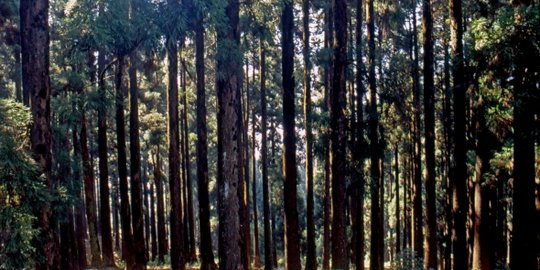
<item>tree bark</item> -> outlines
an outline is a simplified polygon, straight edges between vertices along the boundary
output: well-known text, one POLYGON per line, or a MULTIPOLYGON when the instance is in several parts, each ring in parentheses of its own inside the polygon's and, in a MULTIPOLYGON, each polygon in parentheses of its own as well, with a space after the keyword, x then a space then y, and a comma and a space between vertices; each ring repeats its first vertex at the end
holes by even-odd
MULTIPOLYGON (((20 14, 22 61, 23 91, 29 94, 31 113, 33 121, 30 130, 30 140, 32 155, 45 177, 45 185, 50 193, 53 193, 54 181, 51 174, 52 170, 52 155, 51 151, 52 139, 50 123, 50 105, 51 91, 49 73, 49 33, 48 18, 49 0, 21 0, 20 5, 20 14)), ((56 269, 60 267, 60 259, 58 247, 58 239, 55 232, 56 222, 53 216, 50 202, 46 202, 42 208, 38 217, 38 222, 44 241, 37 250, 43 255, 45 260, 35 267, 39 269, 56 269)))
POLYGON ((239 270, 244 269, 241 252, 242 248, 240 222, 240 203, 238 193, 239 185, 239 170, 241 165, 239 161, 239 137, 241 132, 238 128, 238 121, 242 120, 238 113, 238 93, 240 85, 241 61, 239 57, 239 41, 240 37, 239 26, 239 0, 228 0, 225 10, 225 14, 228 20, 228 24, 218 32, 218 51, 217 72, 222 75, 217 77, 218 117, 218 198, 219 232, 219 268, 223 270, 239 270))
POLYGON ((260 85, 261 97, 260 101, 261 111, 261 166, 262 174, 263 196, 264 235, 264 248, 265 262, 264 269, 269 270, 273 268, 272 249, 272 243, 270 221, 270 203, 269 198, 270 194, 268 174, 268 158, 267 135, 267 126, 266 81, 266 53, 263 39, 261 37, 259 52, 260 85))
POLYGON ((382 220, 380 205, 380 179, 381 181, 380 162, 379 135, 378 132, 379 122, 377 108, 376 85, 375 66, 376 68, 375 57, 375 23, 374 0, 368 0, 368 10, 367 14, 368 30, 368 86, 369 84, 368 92, 369 96, 368 109, 368 134, 370 141, 370 148, 369 146, 371 164, 370 168, 371 184, 370 188, 371 196, 371 226, 370 269, 375 270, 383 269, 384 265, 380 265, 381 260, 380 243, 378 239, 381 237, 382 231, 380 231, 382 220))
POLYGON ((345 213, 346 202, 345 189, 346 184, 345 179, 345 167, 346 145, 347 137, 345 133, 345 129, 346 121, 344 113, 346 102, 346 86, 347 44, 347 4, 345 0, 334 0, 334 27, 335 37, 333 47, 334 52, 332 90, 330 96, 330 114, 331 120, 330 133, 330 158, 332 190, 332 269, 348 269, 348 247, 346 233, 346 227, 347 225, 345 213))
POLYGON ((306 197, 307 203, 306 215, 307 223, 307 235, 306 270, 315 269, 317 268, 317 263, 315 241, 314 208, 314 186, 313 159, 313 151, 312 149, 313 139, 311 119, 311 85, 310 34, 309 24, 310 10, 310 0, 303 0, 302 4, 303 16, 303 42, 304 80, 304 121, 306 136, 305 146, 306 154, 306 162, 305 166, 306 172, 306 183, 307 193, 306 197))
POLYGON ((514 178, 513 187, 513 217, 512 222, 513 226, 510 250, 510 268, 515 269, 534 269, 538 267, 537 255, 538 249, 538 239, 534 240, 538 235, 539 222, 537 218, 535 196, 535 139, 539 138, 535 130, 535 102, 538 98, 537 76, 539 69, 536 63, 539 59, 536 45, 530 40, 529 27, 525 18, 535 7, 533 1, 523 0, 514 1, 514 18, 516 26, 516 31, 513 38, 517 45, 514 49, 515 60, 514 81, 514 124, 514 163, 513 174, 514 178))
POLYGON ((285 267, 290 270, 301 270, 300 257, 300 245, 298 221, 297 202, 297 194, 296 147, 295 124, 294 85, 295 84, 293 75, 294 63, 294 50, 293 31, 294 27, 293 6, 293 2, 285 2, 283 8, 281 20, 282 34, 282 51, 283 101, 283 143, 284 147, 283 162, 284 197, 285 219, 285 267))
POLYGON ((164 263, 164 258, 168 251, 168 242, 165 225, 165 212, 164 199, 162 179, 161 175, 160 148, 157 144, 157 150, 155 154, 154 173, 154 178, 156 186, 157 208, 157 213, 158 247, 158 263, 164 263))
MULTIPOLYGON (((178 106, 179 102, 178 89, 178 82, 177 78, 178 72, 178 44, 175 38, 169 37, 167 46, 169 63, 168 64, 169 80, 168 103, 168 121, 169 167, 169 185, 171 209, 170 216, 171 252, 171 268, 174 270, 181 270, 185 269, 185 260, 183 252, 184 248, 182 222, 182 210, 180 188, 180 150, 179 113, 178 106)), ((178 4, 174 1, 171 1, 174 10, 178 4)))
POLYGON ((453 93, 454 109, 454 140, 455 144, 454 149, 454 177, 451 184, 452 190, 452 213, 453 217, 452 244, 454 256, 453 266, 453 270, 468 269, 467 256, 466 229, 467 199, 467 181, 468 177, 466 160, 466 135, 465 131, 466 119, 466 98, 466 90, 464 86, 463 39, 462 4, 462 0, 449 0, 451 30, 452 66, 452 73, 454 85, 453 93))
POLYGON ((208 183, 209 183, 208 174, 208 153, 207 138, 206 117, 207 113, 206 104, 205 77, 204 54, 204 28, 202 18, 198 18, 195 27, 196 66, 197 80, 197 114, 196 118, 197 124, 197 173, 198 195, 199 206, 200 244, 201 270, 211 270, 217 267, 214 262, 214 257, 212 249, 210 222, 210 215, 208 183))
MULTIPOLYGON (((330 155, 329 138, 325 138, 325 162, 324 199, 324 206, 323 243, 323 270, 330 270, 330 229, 331 205, 330 182, 330 155)), ((323 109, 325 113, 329 113, 330 107, 329 101, 332 87, 333 75, 333 59, 331 58, 325 67, 324 86, 324 104, 323 109)), ((325 43, 324 45, 326 49, 330 49, 334 36, 333 4, 327 6, 325 14, 325 43)))
POLYGON ((424 59, 423 77, 424 79, 424 114, 426 169, 425 179, 426 197, 426 226, 425 243, 426 243, 424 255, 424 269, 437 268, 437 213, 436 209, 437 203, 435 188, 436 175, 435 174, 435 121, 434 90, 433 45, 432 38, 433 26, 431 4, 431 0, 424 0, 423 5, 423 37, 424 59))
POLYGON ((137 53, 135 49, 130 55, 129 80, 130 89, 129 92, 129 100, 130 108, 129 121, 130 123, 129 128, 130 148, 131 198, 132 223, 133 233, 133 253, 135 260, 134 269, 146 269, 146 251, 144 233, 143 193, 142 189, 141 170, 140 142, 139 135, 138 97, 137 72, 137 53))

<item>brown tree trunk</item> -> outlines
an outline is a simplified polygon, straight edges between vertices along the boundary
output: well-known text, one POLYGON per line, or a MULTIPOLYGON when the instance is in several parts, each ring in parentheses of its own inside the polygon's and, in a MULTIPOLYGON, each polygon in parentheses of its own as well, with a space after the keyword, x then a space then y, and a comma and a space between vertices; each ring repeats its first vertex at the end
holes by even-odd
POLYGON ((380 229, 382 221, 381 219, 380 198, 380 181, 381 175, 379 163, 380 161, 379 136, 378 132, 379 122, 377 109, 375 64, 375 23, 374 0, 368 0, 368 7, 367 17, 368 27, 368 47, 369 51, 368 58, 368 82, 369 86, 368 91, 369 95, 368 110, 368 120, 369 130, 368 134, 370 141, 370 147, 369 147, 371 163, 370 169, 371 179, 371 184, 370 188, 371 194, 371 225, 370 270, 378 270, 383 269, 384 265, 380 265, 381 259, 380 244, 379 239, 383 233, 380 229))
POLYGON ((538 136, 535 132, 535 102, 538 98, 537 76, 539 69, 537 64, 539 60, 537 48, 530 38, 530 29, 525 18, 531 15, 534 9, 538 7, 532 1, 520 0, 514 2, 514 14, 516 29, 513 39, 517 45, 514 49, 515 60, 514 81, 514 136, 513 201, 512 238, 510 249, 510 268, 515 269, 533 269, 538 268, 537 256, 538 252, 538 239, 534 240, 538 234, 539 221, 537 219, 535 196, 535 140, 538 136))
POLYGON ((149 204, 150 218, 149 217, 150 223, 150 227, 151 249, 151 257, 150 257, 152 261, 155 261, 157 257, 158 253, 158 241, 157 237, 156 216, 156 198, 154 190, 154 186, 156 185, 155 179, 154 177, 154 182, 149 182, 149 194, 150 200, 149 204))
POLYGON ((154 179, 156 187, 157 211, 158 250, 158 262, 164 263, 164 258, 168 251, 168 242, 165 225, 165 211, 164 200, 163 187, 161 173, 160 152, 160 148, 157 144, 157 149, 155 154, 154 173, 154 179))
POLYGON ((132 228, 133 228, 133 254, 135 259, 133 269, 146 269, 146 250, 144 234, 143 192, 142 190, 141 169, 140 143, 139 134, 138 99, 137 72, 137 53, 135 49, 130 55, 129 80, 130 89, 129 92, 129 102, 130 106, 129 123, 130 152, 131 194, 132 228))
POLYGON ((332 90, 330 96, 330 115, 331 119, 330 128, 330 161, 332 180, 332 235, 331 239, 332 243, 332 268, 337 269, 348 269, 348 257, 349 251, 347 242, 346 229, 347 224, 345 213, 346 202, 345 189, 346 184, 345 179, 345 167, 346 145, 347 137, 345 133, 345 129, 346 121, 344 113, 346 102, 346 82, 347 48, 347 4, 345 0, 334 0, 334 27, 335 37, 333 47, 334 52, 332 90))
MULTIPOLYGON (((178 44, 175 38, 169 37, 167 41, 169 82, 168 101, 168 123, 169 157, 169 185, 171 209, 170 216, 171 252, 171 268, 174 270, 181 270, 185 269, 185 260, 183 252, 184 248, 184 244, 182 222, 182 210, 180 188, 180 144, 179 121, 179 113, 178 106, 179 102, 178 89, 178 82, 177 78, 178 72, 178 44)), ((168 2, 172 9, 177 9, 179 4, 174 1, 168 2)))
MULTIPOLYGON (((412 70, 414 107, 414 131, 413 135, 414 147, 414 169, 412 191, 413 210, 412 235, 412 246, 416 256, 421 257, 423 256, 423 225, 422 188, 422 180, 421 155, 422 151, 421 138, 421 107, 419 73, 419 64, 417 20, 416 12, 413 10, 413 26, 411 50, 412 52, 412 70)), ((416 9, 416 3, 413 8, 416 9)))
POLYGON ((401 217, 400 200, 400 196, 399 192, 400 192, 399 169, 399 147, 397 144, 395 147, 395 181, 395 192, 396 206, 395 212, 396 224, 395 229, 396 227, 396 235, 395 254, 397 255, 401 253, 401 217))
MULTIPOLYGON (((85 222, 86 224, 85 215, 85 211, 77 211, 75 215, 75 221, 76 231, 75 237, 76 245, 78 256, 78 269, 85 269, 87 266, 87 256, 86 251, 85 240, 87 239, 85 222)), ((73 155, 76 162, 81 162, 81 145, 77 129, 73 129, 73 155)), ((83 185, 76 184, 79 188, 77 191, 77 202, 75 206, 78 209, 85 209, 84 196, 84 177, 83 180, 83 185)), ((80 170, 74 170, 74 179, 78 180, 81 179, 80 170)))
MULTIPOLYGON (((45 185, 49 192, 53 193, 54 181, 51 174, 52 170, 52 156, 51 149, 52 139, 50 123, 50 103, 51 91, 49 73, 49 35, 48 18, 49 0, 21 0, 20 5, 20 14, 22 61, 23 93, 28 92, 33 122, 30 131, 30 139, 32 155, 45 177, 45 185)), ((37 249, 44 257, 44 261, 35 267, 38 269, 56 269, 60 267, 60 259, 58 247, 58 239, 55 232, 56 222, 52 214, 51 204, 47 202, 42 208, 38 217, 38 223, 41 230, 42 243, 37 249)))
POLYGON ((218 196, 219 232, 219 268, 223 270, 239 270, 244 269, 241 253, 242 249, 240 223, 240 203, 238 193, 239 185, 239 170, 241 165, 239 161, 239 138, 241 131, 237 129, 241 118, 238 114, 240 82, 241 62, 239 58, 239 43, 240 36, 239 27, 239 0, 228 0, 225 12, 229 23, 218 34, 218 52, 217 71, 223 76, 218 76, 217 82, 218 112, 218 196))
POLYGON ((305 146, 306 154, 306 162, 305 166, 306 170, 306 183, 307 193, 306 197, 307 203, 306 215, 307 223, 307 235, 306 270, 315 269, 317 268, 317 263, 315 241, 314 208, 314 189, 313 156, 312 149, 313 139, 311 119, 311 85, 310 34, 309 26, 310 8, 310 0, 303 0, 302 4, 303 16, 303 42, 304 80, 304 121, 306 136, 305 146))
POLYGON ((211 270, 217 267, 214 262, 214 257, 212 247, 210 224, 210 215, 208 183, 209 183, 208 174, 208 156, 206 117, 207 113, 206 104, 205 77, 204 54, 204 28, 202 19, 198 18, 195 27, 196 66, 197 80, 197 114, 196 118, 197 124, 197 180, 198 188, 200 239, 201 270, 211 270))
MULTIPOLYGON (((325 146, 325 159, 324 202, 324 208, 323 241, 323 270, 330 270, 330 229, 331 205, 330 182, 330 154, 329 139, 326 137, 325 146)), ((328 113, 330 109, 329 101, 333 78, 333 59, 331 58, 329 63, 325 67, 324 86, 324 97, 325 99, 323 108, 326 113, 328 113)), ((334 34, 333 4, 327 6, 325 14, 325 43, 324 45, 326 49, 330 49, 334 34)))
MULTIPOLYGON (((125 126, 124 103, 126 87, 124 82, 125 56, 119 55, 116 73, 116 113, 115 118, 116 124, 117 146, 118 155, 117 159, 118 163, 118 172, 119 178, 121 223, 122 233, 122 251, 124 259, 128 268, 133 266, 135 258, 132 250, 133 248, 133 239, 131 225, 131 216, 129 199, 129 192, 127 178, 127 165, 126 142, 125 126)), ((108 191, 108 184, 106 188, 108 191)))
POLYGON ((364 168, 365 160, 365 151, 366 143, 364 137, 364 122, 363 99, 365 92, 365 88, 363 84, 364 68, 362 58, 362 41, 363 7, 363 0, 358 0, 356 5, 357 9, 356 16, 356 40, 355 44, 356 48, 355 52, 356 62, 356 118, 356 144, 353 153, 355 161, 356 173, 356 181, 358 186, 355 192, 357 193, 356 212, 356 217, 353 232, 355 236, 354 249, 356 270, 364 270, 365 239, 364 226, 364 204, 365 182, 364 168))
POLYGON ((285 222, 285 267, 290 270, 301 270, 300 255, 300 243, 298 222, 297 201, 297 190, 296 186, 297 182, 295 120, 294 87, 293 68, 294 70, 294 50, 293 31, 294 27, 293 6, 293 2, 286 2, 283 8, 281 20, 282 32, 282 51, 283 101, 283 143, 284 147, 283 162, 284 194, 285 222))
POLYGON ((449 0, 451 31, 452 63, 454 88, 453 92, 454 106, 454 140, 455 144, 454 149, 454 176, 451 184, 453 197, 452 202, 453 227, 452 234, 452 246, 454 258, 453 265, 453 270, 468 269, 467 256, 466 229, 467 201, 467 182, 466 145, 466 135, 465 131, 466 119, 465 113, 466 108, 464 72, 463 39, 462 4, 461 0, 449 0))
POLYGON ((268 174, 268 158, 267 135, 267 126, 266 81, 266 54, 263 40, 261 37, 259 50, 260 56, 259 66, 260 72, 260 85, 261 97, 260 101, 261 111, 261 166, 262 174, 263 196, 264 235, 264 248, 265 262, 264 269, 269 270, 273 268, 272 249, 272 243, 270 221, 270 194, 268 174))
POLYGON ((424 0, 423 5, 423 33, 424 65, 423 73, 424 83, 424 106, 425 110, 424 114, 426 169, 425 181, 426 195, 426 228, 425 241, 426 245, 424 254, 422 254, 424 258, 424 269, 432 268, 437 269, 437 213, 436 208, 437 204, 435 190, 436 179, 435 170, 435 118, 434 95, 434 80, 432 31, 433 26, 431 6, 431 0, 424 0))

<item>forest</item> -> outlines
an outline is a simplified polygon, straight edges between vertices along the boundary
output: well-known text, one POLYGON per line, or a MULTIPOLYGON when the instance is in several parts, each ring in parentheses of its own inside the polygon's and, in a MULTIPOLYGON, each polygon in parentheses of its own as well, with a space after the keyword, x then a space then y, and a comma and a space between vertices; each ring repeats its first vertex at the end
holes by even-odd
POLYGON ((540 269, 540 4, 539 0, 40 0, 0 0, 0 269, 77 270, 87 269, 260 270, 281 269, 294 270, 401 270, 432 269, 443 270, 540 269))

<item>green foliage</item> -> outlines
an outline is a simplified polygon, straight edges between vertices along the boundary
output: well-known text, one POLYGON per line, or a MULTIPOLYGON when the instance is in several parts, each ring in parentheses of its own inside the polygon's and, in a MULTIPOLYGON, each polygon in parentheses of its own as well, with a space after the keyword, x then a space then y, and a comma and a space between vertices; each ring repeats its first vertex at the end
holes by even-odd
POLYGON ((29 110, 19 103, 12 100, 0 99, 0 120, 3 124, 0 129, 0 186, 0 269, 28 269, 38 260, 38 255, 32 243, 37 240, 38 231, 35 225, 37 219, 35 215, 48 197, 45 186, 38 167, 30 156, 28 139, 28 128, 30 124, 30 115, 29 110))
POLYGON ((422 257, 418 256, 413 250, 409 249, 406 249, 401 252, 397 254, 395 259, 393 263, 392 264, 391 269, 396 270, 422 270, 423 268, 423 261, 422 257))

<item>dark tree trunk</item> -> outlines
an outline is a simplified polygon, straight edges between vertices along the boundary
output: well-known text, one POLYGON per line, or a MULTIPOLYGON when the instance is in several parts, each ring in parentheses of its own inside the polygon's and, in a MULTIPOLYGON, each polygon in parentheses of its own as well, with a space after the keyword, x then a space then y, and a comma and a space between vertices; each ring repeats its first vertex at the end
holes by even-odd
POLYGON ((208 174, 208 153, 207 138, 206 117, 207 113, 206 104, 205 76, 204 55, 204 28, 202 19, 200 18, 196 21, 195 30, 196 63, 197 83, 197 114, 196 118, 197 124, 197 180, 198 188, 200 239, 201 270, 211 270, 217 267, 214 262, 214 257, 212 249, 210 222, 210 213, 208 183, 209 183, 208 174))
POLYGON ((259 50, 260 56, 260 83, 261 99, 260 103, 261 109, 261 164, 262 174, 263 196, 264 235, 264 246, 265 264, 264 269, 269 270, 273 268, 272 249, 272 243, 270 221, 270 195, 268 173, 268 163, 267 130, 266 85, 266 53, 264 43, 261 37, 259 50))
POLYGON ((526 19, 529 12, 538 7, 533 1, 521 0, 514 2, 514 16, 516 25, 516 31, 513 38, 517 47, 514 48, 515 61, 514 80, 514 163, 513 174, 514 178, 513 191, 513 217, 512 222, 513 226, 510 250, 510 265, 512 269, 534 269, 538 267, 537 255, 538 251, 538 232, 539 225, 537 217, 535 202, 535 139, 539 138, 535 130, 535 102, 538 98, 537 74, 539 69, 537 64, 539 60, 537 46, 531 41, 526 19))
POLYGON ((154 190, 154 186, 156 185, 155 179, 154 177, 154 182, 149 182, 150 187, 149 188, 149 194, 150 200, 149 205, 150 217, 149 219, 150 223, 150 227, 151 249, 151 260, 154 261, 156 260, 158 253, 158 241, 157 237, 156 218, 156 212, 155 208, 156 202, 156 198, 154 190))
MULTIPOLYGON (((44 175, 46 188, 52 193, 55 184, 51 174, 52 170, 52 156, 51 149, 52 139, 50 123, 50 103, 51 91, 49 73, 49 35, 48 18, 49 0, 21 0, 20 5, 20 14, 22 61, 23 93, 28 93, 29 97, 33 122, 30 131, 30 139, 32 154, 44 175)), ((36 269, 56 269, 60 267, 60 259, 58 247, 58 239, 56 233, 56 222, 52 214, 51 204, 47 202, 42 208, 38 217, 38 223, 41 230, 42 243, 37 247, 39 252, 44 256, 44 262, 37 265, 36 269)))
POLYGON ((490 148, 496 145, 487 129, 485 114, 485 105, 481 95, 477 101, 475 113, 476 125, 476 158, 475 169, 474 190, 472 196, 474 196, 473 242, 472 261, 472 269, 484 270, 493 269, 492 263, 493 261, 490 239, 492 237, 491 228, 495 227, 495 224, 491 224, 489 217, 489 193, 490 185, 483 180, 487 178, 487 174, 489 171, 489 162, 492 157, 492 152, 490 148))
POLYGON ((381 174, 379 165, 380 161, 379 136, 378 132, 379 122, 377 109, 375 64, 375 23, 374 0, 368 0, 368 7, 367 17, 368 27, 368 47, 369 51, 368 58, 368 79, 369 87, 368 120, 369 130, 368 134, 370 141, 370 154, 371 164, 370 168, 371 182, 370 190, 371 194, 371 226, 370 269, 375 270, 383 269, 383 265, 380 265, 382 254, 379 240, 383 232, 380 231, 382 220, 380 205, 380 182, 381 174))
MULTIPOLYGON (((325 160, 324 205, 323 243, 323 270, 330 270, 330 229, 331 205, 330 182, 330 155, 329 138, 326 138, 325 143, 325 160)), ((325 65, 324 88, 324 97, 325 99, 323 109, 327 114, 331 108, 329 103, 332 84, 333 72, 332 66, 333 61, 332 57, 326 67, 325 65)), ((325 13, 325 43, 324 45, 326 49, 330 49, 333 40, 334 34, 333 4, 327 6, 328 7, 325 13)))
POLYGON ((218 76, 217 82, 218 112, 218 199, 219 229, 219 268, 223 270, 239 270, 244 269, 241 252, 242 244, 240 224, 240 203, 238 193, 239 185, 239 170, 241 165, 239 161, 239 138, 241 131, 237 129, 241 118, 238 113, 240 84, 241 62, 239 58, 239 43, 240 36, 239 27, 239 0, 228 0, 225 12, 229 23, 218 33, 218 52, 217 71, 222 76, 218 76))
MULTIPOLYGON (((421 138, 421 107, 419 73, 419 64, 417 20, 416 12, 413 10, 413 26, 411 50, 412 52, 412 71, 414 103, 414 131, 413 135, 414 147, 414 179, 412 188, 413 192, 412 196, 413 206, 412 240, 412 246, 416 256, 421 257, 423 256, 423 227, 422 186, 422 178, 421 155, 422 151, 421 138)), ((416 3, 413 8, 416 9, 416 3)))
MULTIPOLYGON (((85 211, 77 211, 75 215, 75 224, 76 228, 75 235, 76 247, 78 255, 78 262, 77 260, 78 269, 85 269, 87 266, 87 256, 86 251, 85 240, 87 239, 85 222, 86 224, 85 215, 85 211)), ((76 162, 81 162, 81 145, 77 129, 73 129, 73 152, 74 158, 76 162)), ((77 202, 75 206, 78 209, 85 209, 84 196, 84 181, 82 185, 76 184, 74 185, 80 188, 77 191, 77 202)), ((81 179, 80 170, 74 170, 74 179, 77 181, 81 179)))
POLYGON ((157 149, 155 156, 154 171, 154 178, 156 186, 157 208, 157 220, 158 242, 158 262, 164 263, 164 258, 168 251, 168 241, 166 232, 165 217, 165 211, 164 200, 163 187, 161 173, 160 152, 160 148, 158 144, 157 149))
POLYGON ((400 197, 399 190, 400 192, 399 170, 399 147, 397 144, 395 147, 395 168, 394 166, 395 172, 395 189, 396 207, 395 211, 396 225, 396 236, 395 253, 396 255, 401 253, 401 220, 400 197))
POLYGON ((303 16, 303 49, 304 71, 304 121, 306 136, 305 146, 306 154, 306 162, 305 166, 306 170, 307 202, 306 216, 307 222, 307 235, 306 270, 315 269, 317 268, 317 263, 315 241, 314 208, 314 186, 313 159, 312 149, 313 139, 311 119, 311 81, 310 38, 309 22, 310 10, 310 0, 303 0, 302 4, 303 16))
POLYGON ((466 126, 466 93, 464 77, 463 35, 462 0, 450 0, 449 3, 451 28, 452 38, 451 42, 452 52, 452 73, 454 85, 453 95, 454 107, 454 169, 453 167, 454 176, 451 184, 453 201, 452 210, 453 219, 452 236, 452 246, 454 258, 453 265, 453 270, 468 269, 467 257, 466 230, 467 200, 467 186, 466 141, 465 124, 466 126))
MULTIPOLYGON (((131 216, 129 199, 129 192, 127 178, 127 165, 126 142, 124 108, 125 90, 124 74, 125 56, 120 55, 118 59, 116 78, 116 113, 115 117, 116 123, 116 127, 118 159, 118 168, 121 210, 122 246, 123 257, 128 267, 133 267, 135 258, 132 250, 133 248, 133 239, 131 225, 131 216)), ((108 183, 105 188, 108 190, 108 183)))
POLYGON ((362 36, 363 12, 363 0, 357 0, 356 23, 356 51, 355 49, 356 59, 356 101, 356 144, 353 153, 355 161, 356 172, 356 182, 358 186, 354 192, 357 192, 356 213, 356 217, 353 232, 355 236, 354 249, 356 270, 364 270, 365 238, 364 227, 364 204, 365 182, 364 168, 365 158, 365 151, 366 143, 364 137, 364 122, 363 99, 365 93, 365 89, 363 84, 364 68, 362 58, 362 36))
POLYGON ((345 211, 346 198, 345 193, 345 169, 346 145, 347 137, 345 133, 345 129, 346 121, 344 113, 346 102, 346 76, 347 54, 347 4, 345 0, 334 0, 334 27, 335 37, 333 47, 334 53, 332 90, 330 96, 330 115, 331 119, 330 130, 331 173, 332 191, 332 268, 337 269, 348 269, 348 257, 349 251, 347 242, 346 229, 347 225, 345 211))
MULTIPOLYGON (((185 267, 185 260, 183 252, 184 248, 184 244, 182 217, 180 170, 180 144, 179 121, 179 113, 178 106, 179 102, 178 89, 178 82, 177 78, 178 72, 178 45, 176 39, 169 37, 167 42, 168 58, 169 85, 168 98, 168 129, 169 151, 169 185, 171 209, 170 216, 171 252, 171 268, 174 270, 183 270, 185 267)), ((176 9, 178 4, 174 1, 170 1, 171 8, 176 9)))
POLYGON ((423 7, 423 21, 422 19, 423 28, 424 67, 423 71, 424 83, 424 102, 425 114, 424 119, 425 137, 426 173, 425 177, 426 199, 426 230, 425 241, 426 245, 424 254, 422 254, 424 258, 424 268, 428 269, 430 268, 437 269, 437 210, 436 212, 437 201, 435 191, 436 178, 435 171, 435 118, 434 95, 434 80, 432 31, 433 26, 431 6, 431 0, 424 0, 423 7))
POLYGON ((142 186, 140 145, 139 132, 138 101, 137 68, 137 52, 133 51, 130 56, 129 79, 130 90, 129 91, 129 99, 130 109, 129 120, 130 124, 129 127, 130 149, 131 197, 132 224, 133 232, 133 253, 135 260, 134 269, 146 269, 146 250, 144 234, 143 192, 142 186))
POLYGON ((284 147, 283 162, 284 193, 285 227, 285 267, 290 270, 301 270, 300 255, 300 242, 298 222, 297 201, 297 189, 296 146, 295 125, 294 82, 293 72, 294 66, 294 50, 293 31, 294 27, 293 6, 293 2, 286 2, 283 8, 281 20, 282 34, 282 44, 283 108, 283 143, 284 147))

